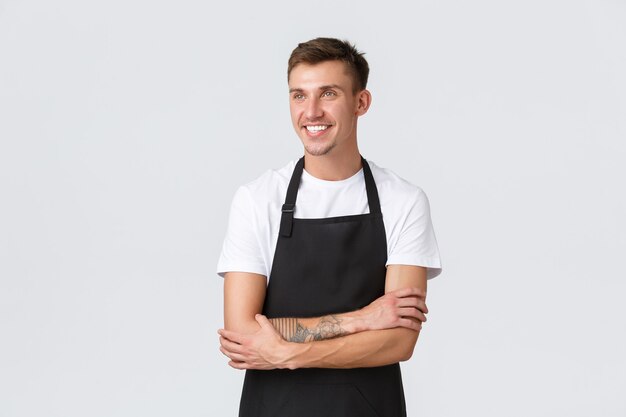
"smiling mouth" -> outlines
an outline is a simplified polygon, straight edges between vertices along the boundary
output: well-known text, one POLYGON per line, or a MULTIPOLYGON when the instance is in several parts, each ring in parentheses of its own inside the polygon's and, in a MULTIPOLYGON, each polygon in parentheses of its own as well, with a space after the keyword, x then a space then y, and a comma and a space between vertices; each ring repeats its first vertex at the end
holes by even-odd
POLYGON ((331 126, 329 125, 310 125, 308 126, 304 126, 308 132, 313 133, 315 133, 323 131, 329 128, 331 126))

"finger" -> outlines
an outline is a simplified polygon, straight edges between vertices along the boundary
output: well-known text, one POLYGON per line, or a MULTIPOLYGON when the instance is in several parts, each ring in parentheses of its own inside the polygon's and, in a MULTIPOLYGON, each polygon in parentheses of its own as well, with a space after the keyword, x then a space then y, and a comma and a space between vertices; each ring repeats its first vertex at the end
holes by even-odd
POLYGON ((230 358, 233 355, 237 355, 241 353, 234 352, 223 346, 219 346, 219 348, 217 349, 221 350, 219 351, 230 358))
POLYGON ((419 310, 414 308, 408 307, 404 307, 406 308, 402 308, 398 309, 398 312, 399 316, 404 317, 412 317, 420 321, 421 322, 425 322, 427 321, 427 317, 419 310))
POLYGON ((418 287, 407 287, 396 290, 389 292, 391 293, 397 297, 418 297, 425 298, 426 294, 426 292, 422 289, 418 287))
POLYGON ((267 318, 267 317, 261 314, 256 314, 255 317, 256 321, 258 322, 261 327, 266 329, 271 328, 273 332, 275 329, 271 323, 267 318))
POLYGON ((247 358, 243 355, 230 351, 221 346, 220 345, 219 351, 223 354, 229 358, 234 361, 241 362, 245 362, 247 358))
POLYGON ((415 308, 411 307, 402 307, 404 308, 399 308, 394 312, 396 313, 398 318, 406 317, 407 318, 412 318, 421 321, 426 321, 426 316, 419 310, 415 308))
POLYGON ((417 331, 420 331, 422 327, 420 322, 417 322, 408 318, 403 318, 399 320, 399 326, 417 331))
POLYGON ((250 368, 247 363, 243 362, 239 362, 233 361, 232 360, 228 362, 228 365, 236 369, 241 370, 245 370, 250 368))
POLYGON ((237 353, 242 353, 243 349, 242 345, 233 342, 225 338, 221 337, 220 338, 220 345, 230 351, 237 353))
POLYGON ((221 353, 225 356, 229 358, 230 358, 233 353, 229 351, 222 346, 221 346, 218 348, 221 353))
POLYGON ((428 313, 428 309, 424 300, 419 298, 413 297, 405 297, 407 298, 402 298, 398 300, 398 304, 396 304, 400 307, 414 307, 418 309, 424 313, 428 313))
POLYGON ((413 295, 418 295, 414 292, 419 289, 415 287, 405 287, 399 289, 388 292, 387 294, 391 294, 397 297, 405 297, 413 295))
POLYGON ((243 343, 245 339, 245 335, 243 335, 237 332, 223 329, 219 329, 218 334, 223 337, 234 342, 241 344, 243 343))

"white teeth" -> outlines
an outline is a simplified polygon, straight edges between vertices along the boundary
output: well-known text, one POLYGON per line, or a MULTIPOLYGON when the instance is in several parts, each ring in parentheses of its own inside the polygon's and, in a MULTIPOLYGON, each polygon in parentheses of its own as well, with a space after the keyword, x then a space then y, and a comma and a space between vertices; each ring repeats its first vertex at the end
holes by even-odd
POLYGON ((316 126, 306 126, 306 129, 310 132, 316 132, 325 130, 330 126, 324 125, 320 125, 316 126))

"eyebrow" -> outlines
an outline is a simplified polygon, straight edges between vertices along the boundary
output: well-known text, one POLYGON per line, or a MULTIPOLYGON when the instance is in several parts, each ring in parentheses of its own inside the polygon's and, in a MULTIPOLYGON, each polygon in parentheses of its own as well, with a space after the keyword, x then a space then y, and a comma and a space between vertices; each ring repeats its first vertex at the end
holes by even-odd
MULTIPOLYGON (((336 89, 341 90, 339 91, 344 91, 344 90, 340 85, 336 84, 330 84, 328 85, 324 85, 317 88, 317 90, 336 89)), ((300 88, 290 88, 288 93, 299 92, 303 92, 304 90, 300 88)))

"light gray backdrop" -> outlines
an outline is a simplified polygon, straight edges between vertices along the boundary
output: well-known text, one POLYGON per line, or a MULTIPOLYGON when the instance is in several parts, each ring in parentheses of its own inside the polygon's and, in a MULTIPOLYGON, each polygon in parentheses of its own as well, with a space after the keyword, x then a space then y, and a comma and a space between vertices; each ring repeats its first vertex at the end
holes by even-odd
POLYGON ((429 283, 430 316, 411 361, 403 365, 408 406, 411 416, 626 416, 625 238, 626 80, 626 2, 620 0, 434 1, 392 2, 367 1, 267 2, 151 1, 1 0, 0 17, 0 417, 235 416, 243 374, 230 369, 217 349, 216 329, 222 325, 222 282, 214 272, 235 187, 303 153, 289 122, 285 61, 298 42, 319 36, 346 37, 366 52, 371 68, 372 109, 360 122, 361 153, 425 189, 429 197, 444 264, 444 274, 429 283))

